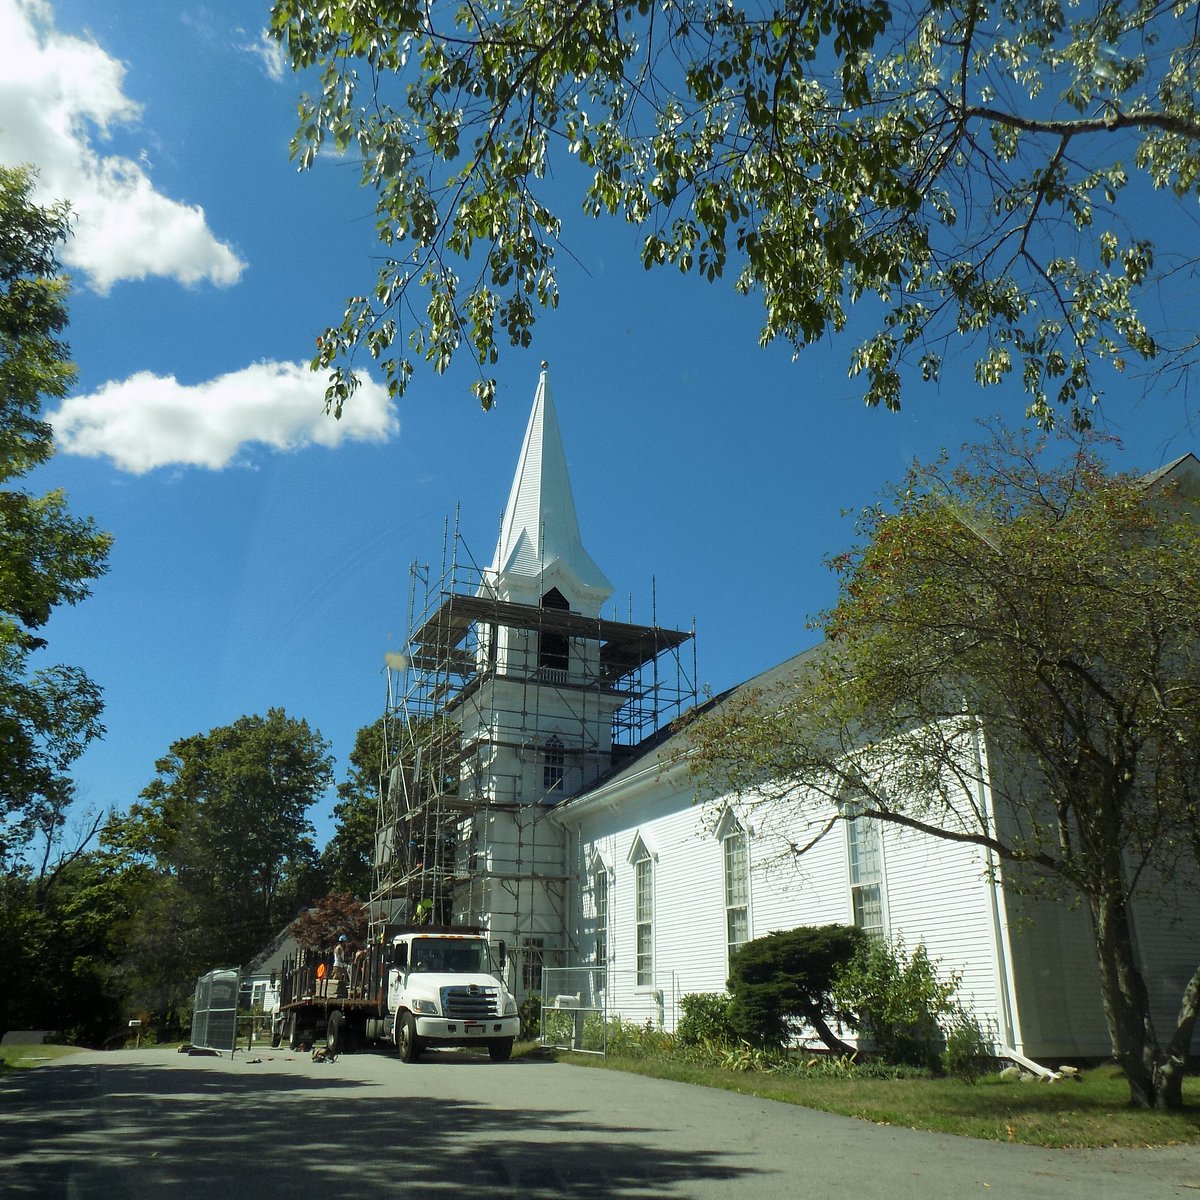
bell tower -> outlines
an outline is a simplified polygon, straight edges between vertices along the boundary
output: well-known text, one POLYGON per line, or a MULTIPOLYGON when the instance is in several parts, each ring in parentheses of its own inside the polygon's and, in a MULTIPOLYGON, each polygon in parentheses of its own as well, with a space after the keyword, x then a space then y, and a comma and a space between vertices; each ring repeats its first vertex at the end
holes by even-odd
POLYGON ((426 603, 414 620, 404 658, 404 692, 389 701, 388 771, 381 799, 374 906, 380 920, 408 919, 425 911, 438 920, 485 927, 493 939, 504 939, 518 964, 517 993, 539 992, 543 965, 563 965, 572 957, 565 935, 566 853, 561 828, 545 818, 553 805, 585 789, 610 768, 623 751, 659 727, 663 703, 677 712, 695 699, 695 688, 668 684, 658 657, 670 653, 679 667, 678 651, 691 634, 605 619, 601 610, 613 587, 583 546, 547 365, 543 364, 494 554, 481 571, 463 567, 456 552, 438 581, 425 577, 426 603))

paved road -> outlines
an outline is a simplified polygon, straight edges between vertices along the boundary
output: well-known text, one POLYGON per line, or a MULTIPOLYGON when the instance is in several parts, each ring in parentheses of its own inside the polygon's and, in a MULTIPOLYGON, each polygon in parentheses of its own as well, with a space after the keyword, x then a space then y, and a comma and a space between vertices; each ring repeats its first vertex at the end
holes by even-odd
POLYGON ((7 1200, 130 1200, 163 1195, 175 1200, 321 1200, 337 1197, 460 1197, 585 1200, 664 1197, 763 1200, 852 1196, 859 1200, 937 1200, 972 1196, 1141 1200, 1200 1195, 1200 1146, 1138 1151, 1045 1151, 883 1127, 760 1099, 598 1070, 531 1061, 497 1064, 466 1054, 442 1052, 418 1064, 402 1065, 391 1055, 358 1054, 325 1065, 285 1051, 202 1059, 160 1050, 81 1054, 0 1080, 0 1196, 7 1200))

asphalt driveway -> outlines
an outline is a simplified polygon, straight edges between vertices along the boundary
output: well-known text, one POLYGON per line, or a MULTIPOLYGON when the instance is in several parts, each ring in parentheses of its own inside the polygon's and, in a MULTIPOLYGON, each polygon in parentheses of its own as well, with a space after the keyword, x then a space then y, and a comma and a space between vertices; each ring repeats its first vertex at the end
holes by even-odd
POLYGON ((463 1197, 586 1200, 632 1197, 739 1198, 851 1197, 926 1200, 969 1196, 1138 1200, 1200 1194, 1200 1146, 1131 1150, 1056 1151, 975 1141, 881 1126, 750 1097, 617 1073, 528 1060, 499 1064, 467 1054, 442 1052, 406 1066, 391 1055, 360 1053, 323 1064, 287 1051, 238 1052, 233 1058, 196 1058, 161 1049, 76 1055, 0 1079, 0 1195, 7 1200, 121 1200, 162 1195, 175 1200, 319 1200, 339 1196, 463 1197))

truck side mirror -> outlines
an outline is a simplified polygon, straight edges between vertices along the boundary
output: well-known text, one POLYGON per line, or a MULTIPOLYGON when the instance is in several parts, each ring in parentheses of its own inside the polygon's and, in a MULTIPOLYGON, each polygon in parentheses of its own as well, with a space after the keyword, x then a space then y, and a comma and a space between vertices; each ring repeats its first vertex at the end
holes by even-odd
POLYGON ((408 948, 407 943, 401 942, 393 945, 392 949, 391 962, 393 966, 399 969, 406 969, 408 962, 408 948))
POLYGON ((500 970, 503 971, 506 963, 506 942, 500 939, 497 944, 497 948, 500 970))

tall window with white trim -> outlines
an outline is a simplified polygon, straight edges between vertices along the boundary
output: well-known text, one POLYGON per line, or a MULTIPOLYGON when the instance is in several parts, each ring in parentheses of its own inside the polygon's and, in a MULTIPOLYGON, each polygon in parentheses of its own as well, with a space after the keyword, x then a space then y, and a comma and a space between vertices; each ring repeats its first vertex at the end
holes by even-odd
POLYGON ((748 836, 736 819, 730 816, 726 823, 722 839, 727 946, 729 956, 749 938, 748 836))
POLYGON ((861 800, 850 798, 841 803, 846 820, 850 884, 854 924, 866 932, 879 936, 884 934, 882 856, 881 833, 878 822, 862 815, 863 805, 861 800))
POLYGON ((546 792, 562 789, 565 770, 565 749, 563 743, 557 736, 552 736, 546 744, 543 756, 543 787, 546 792))
POLYGON ((635 908, 636 987, 652 987, 654 980, 653 957, 653 918, 654 914, 653 879, 653 859, 643 844, 634 860, 635 908))
POLYGON ((605 866, 599 865, 593 875, 593 896, 595 916, 595 964, 598 968, 607 966, 608 922, 608 874, 605 866))

